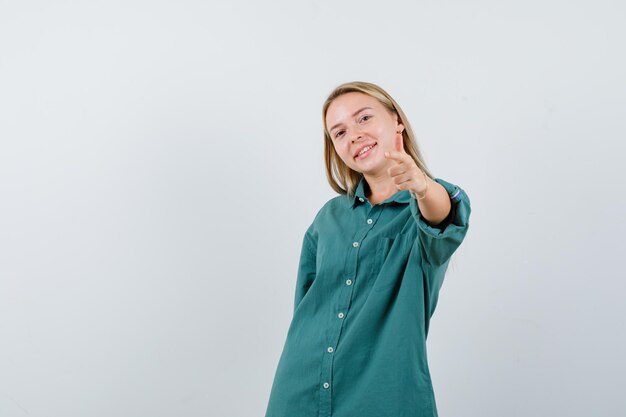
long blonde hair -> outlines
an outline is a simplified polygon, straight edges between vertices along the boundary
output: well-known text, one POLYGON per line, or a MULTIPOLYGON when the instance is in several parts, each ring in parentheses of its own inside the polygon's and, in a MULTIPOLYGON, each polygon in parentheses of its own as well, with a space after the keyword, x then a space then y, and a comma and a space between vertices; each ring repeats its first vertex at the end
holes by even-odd
POLYGON ((334 99, 344 94, 352 92, 358 92, 366 94, 376 99, 392 114, 397 114, 399 122, 405 127, 402 133, 404 150, 415 160, 418 167, 426 173, 429 177, 433 178, 426 166, 411 127, 407 118, 398 103, 383 89, 372 83, 355 81, 339 85, 330 93, 323 106, 322 117, 324 129, 324 150, 326 173, 327 179, 331 187, 340 194, 354 195, 357 186, 363 174, 353 170, 344 163, 336 152, 331 138, 326 126, 326 116, 328 108, 334 99))

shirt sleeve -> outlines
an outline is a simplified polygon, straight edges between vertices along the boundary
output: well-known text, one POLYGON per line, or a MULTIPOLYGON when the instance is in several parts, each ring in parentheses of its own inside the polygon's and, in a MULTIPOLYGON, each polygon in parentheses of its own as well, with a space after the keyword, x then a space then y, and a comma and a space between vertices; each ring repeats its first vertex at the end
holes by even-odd
POLYGON ((422 254, 425 262, 433 266, 440 266, 447 262, 455 251, 461 244, 467 232, 469 225, 469 220, 471 209, 469 197, 460 187, 438 178, 433 179, 445 188, 449 195, 451 200, 451 209, 447 218, 440 224, 436 226, 430 226, 424 219, 419 209, 419 205, 415 199, 411 198, 410 205, 411 213, 417 224, 420 242, 423 249, 422 254))
POLYGON ((317 243, 313 231, 313 223, 306 232, 303 238, 299 262, 296 284, 294 304, 294 313, 300 303, 308 291, 314 280, 316 275, 316 263, 317 243))

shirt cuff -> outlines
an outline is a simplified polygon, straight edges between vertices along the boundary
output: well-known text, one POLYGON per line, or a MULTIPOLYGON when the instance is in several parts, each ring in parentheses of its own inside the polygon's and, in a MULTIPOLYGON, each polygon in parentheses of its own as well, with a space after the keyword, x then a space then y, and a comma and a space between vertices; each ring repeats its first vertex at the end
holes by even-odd
POLYGON ((469 210, 463 210, 463 207, 469 206, 469 199, 463 190, 456 185, 450 183, 438 178, 432 179, 442 185, 447 191, 451 201, 451 208, 447 217, 439 224, 435 226, 429 225, 424 218, 419 210, 419 206, 415 198, 411 198, 410 207, 412 214, 417 223, 419 228, 427 234, 436 238, 442 238, 459 231, 459 229, 466 229, 469 215, 469 210))

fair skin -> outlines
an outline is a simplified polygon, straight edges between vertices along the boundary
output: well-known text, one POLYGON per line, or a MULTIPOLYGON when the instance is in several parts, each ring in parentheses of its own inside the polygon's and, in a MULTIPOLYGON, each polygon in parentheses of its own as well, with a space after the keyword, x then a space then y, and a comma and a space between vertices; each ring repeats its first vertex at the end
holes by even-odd
POLYGON ((402 138, 403 125, 398 122, 397 114, 389 112, 378 100, 366 94, 358 92, 351 92, 341 95, 333 100, 328 108, 325 121, 336 152, 345 164, 352 169, 363 174, 371 192, 367 197, 372 205, 378 204, 401 190, 409 190, 425 198, 417 200, 422 215, 428 224, 435 226, 442 222, 447 216, 451 208, 450 196, 442 185, 424 175, 413 159, 404 149, 402 138), (367 145, 373 145, 372 149, 361 155, 356 154, 367 145))

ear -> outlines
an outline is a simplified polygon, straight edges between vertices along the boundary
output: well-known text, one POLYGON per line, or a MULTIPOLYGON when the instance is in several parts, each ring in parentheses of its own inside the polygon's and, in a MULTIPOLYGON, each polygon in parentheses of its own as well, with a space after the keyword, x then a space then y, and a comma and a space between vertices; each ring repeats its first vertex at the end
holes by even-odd
POLYGON ((397 125, 396 128, 396 132, 402 132, 404 129, 405 128, 403 124, 402 123, 398 123, 399 117, 396 111, 393 114, 394 121, 395 121, 397 125))

